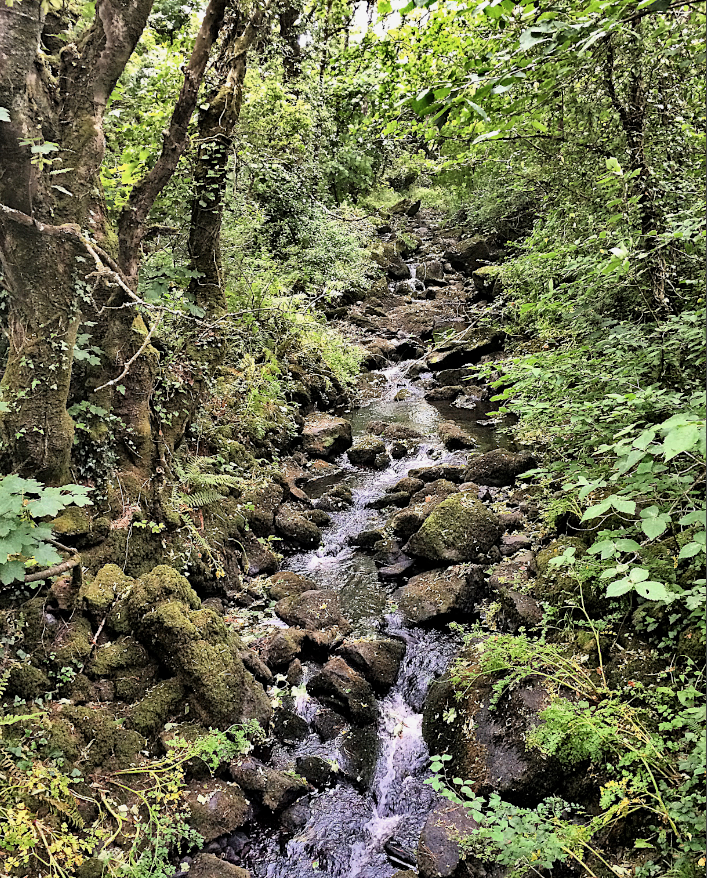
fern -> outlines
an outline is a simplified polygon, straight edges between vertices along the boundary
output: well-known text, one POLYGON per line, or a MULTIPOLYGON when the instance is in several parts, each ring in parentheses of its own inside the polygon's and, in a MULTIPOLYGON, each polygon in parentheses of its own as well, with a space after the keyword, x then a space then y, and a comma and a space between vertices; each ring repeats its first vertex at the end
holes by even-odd
POLYGON ((224 495, 211 488, 201 488, 190 494, 186 494, 181 492, 176 493, 175 498, 180 508, 184 508, 190 510, 197 510, 219 502, 224 499, 224 495))

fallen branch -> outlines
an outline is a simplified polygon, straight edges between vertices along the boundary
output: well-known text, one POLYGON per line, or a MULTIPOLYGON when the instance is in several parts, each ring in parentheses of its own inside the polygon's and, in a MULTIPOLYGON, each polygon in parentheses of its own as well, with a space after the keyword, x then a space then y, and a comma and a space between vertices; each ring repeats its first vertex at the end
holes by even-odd
POLYGON ((29 583, 42 581, 64 573, 72 569, 81 563, 80 555, 76 554, 71 558, 44 570, 26 575, 24 579, 25 584, 29 583))

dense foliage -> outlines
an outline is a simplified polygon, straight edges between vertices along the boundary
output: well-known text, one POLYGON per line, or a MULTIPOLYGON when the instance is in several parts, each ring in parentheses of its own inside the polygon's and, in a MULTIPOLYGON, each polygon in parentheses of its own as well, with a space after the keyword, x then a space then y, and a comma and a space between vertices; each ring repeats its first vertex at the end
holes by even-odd
MULTIPOLYGON (((0 279, 6 369, 1 402, 4 477, 0 482, 0 575, 8 605, 31 597, 37 571, 62 561, 48 521, 73 504, 119 518, 109 499, 118 495, 134 526, 164 540, 183 568, 222 578, 223 558, 204 526, 203 513, 278 471, 280 453, 297 431, 300 404, 342 400, 358 374, 363 352, 327 319, 363 296, 380 275, 369 256, 372 231, 402 194, 438 210, 449 227, 484 236, 505 253, 496 273, 502 293, 482 319, 506 332, 506 357, 479 367, 472 381, 490 384, 516 442, 534 449, 540 465, 527 475, 548 532, 579 537, 549 567, 572 584, 572 597, 547 608, 541 637, 497 633, 491 620, 473 633, 474 661, 462 658, 454 670, 460 692, 479 679, 490 681, 492 707, 529 677, 546 681, 554 696, 527 745, 573 769, 582 764, 598 781, 592 813, 553 797, 532 809, 478 794, 466 778, 443 776, 449 754, 433 758, 434 788, 469 809, 479 828, 465 843, 467 853, 522 875, 568 862, 592 875, 695 877, 703 867, 704 781, 705 446, 704 339, 704 12, 697 4, 650 0, 562 0, 548 8, 534 0, 498 0, 359 4, 337 1, 227 8, 173 154, 179 153, 151 203, 137 243, 124 258, 122 229, 143 186, 169 153, 170 127, 204 15, 201 5, 158 0, 106 98, 105 149, 93 176, 69 164, 69 149, 47 122, 24 135, 39 215, 30 219, 33 234, 52 221, 56 240, 70 237, 77 252, 47 256, 66 268, 68 299, 48 296, 47 314, 69 315, 58 329, 42 318, 31 330, 46 345, 28 355, 9 328, 24 325, 7 256, 0 279), (607 679, 602 653, 622 626, 640 639, 657 663, 652 680, 607 679), (195 245, 198 213, 211 209, 217 221, 209 240, 219 296, 205 296, 195 245), (36 393, 64 427, 63 465, 48 464, 44 430, 29 407, 36 393), (612 863, 612 831, 627 826, 635 834, 632 858, 612 863), (228 124, 208 118, 225 90, 238 97, 228 124), (578 660, 574 645, 588 632, 597 671, 578 660), (242 53, 229 54, 255 13, 264 15, 242 53), (102 326, 106 314, 122 314, 122 328, 102 326), (114 352, 121 337, 131 340, 121 360, 114 352), (51 486, 13 473, 35 471, 51 486), (67 206, 75 195, 83 212, 77 218, 67 206)), ((64 682, 82 669, 71 664, 30 705, 17 698, 0 717, 0 867, 4 874, 66 875, 121 837, 121 857, 109 861, 109 874, 146 878, 170 875, 173 850, 200 842, 183 815, 184 765, 198 757, 213 771, 219 762, 248 751, 253 728, 211 732, 194 742, 173 739, 163 758, 111 773, 108 788, 92 789, 50 738, 51 710, 64 682), (75 807, 90 796, 96 819, 88 826, 75 807)), ((61 58, 90 43, 96 3, 36 4, 49 23, 37 68, 54 89, 61 58)), ((22 657, 18 631, 2 638, 0 685, 22 657)), ((0 125, 14 125, 18 111, 4 90, 0 125)), ((32 213, 21 196, 1 217, 32 213)))

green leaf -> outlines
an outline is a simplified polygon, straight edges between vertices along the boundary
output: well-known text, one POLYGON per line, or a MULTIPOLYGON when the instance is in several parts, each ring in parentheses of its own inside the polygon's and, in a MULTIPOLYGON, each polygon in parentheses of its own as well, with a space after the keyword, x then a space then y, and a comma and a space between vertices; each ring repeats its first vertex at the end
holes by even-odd
POLYGON ((707 513, 703 510, 697 510, 684 514, 679 520, 679 525, 688 526, 694 524, 707 524, 707 513))
POLYGON ((635 584, 635 589, 638 594, 648 600, 655 601, 662 601, 669 600, 671 596, 662 583, 655 581, 644 581, 635 584))
POLYGON ((629 514, 635 513, 636 507, 635 501, 629 500, 612 494, 611 501, 612 505, 617 511, 629 514))
POLYGON ((622 552, 636 552, 640 551, 640 545, 636 541, 629 539, 620 539, 615 541, 615 545, 618 550, 622 552))
POLYGON ((696 424, 687 424, 673 428, 666 436, 663 443, 662 448, 666 461, 671 460, 679 454, 695 450, 702 436, 702 428, 696 424))
POLYGON ((670 523, 670 516, 666 514, 666 515, 654 518, 644 519, 641 523, 641 528, 645 535, 652 541, 665 532, 670 523))
POLYGON ((0 122, 10 122, 11 120, 10 114, 6 108, 0 106, 0 122))
POLYGON ((695 556, 704 549, 701 545, 694 541, 692 541, 683 546, 678 556, 678 560, 687 559, 695 556))
POLYGON ((620 596, 630 591, 634 588, 634 584, 630 582, 627 578, 621 580, 617 580, 609 584, 607 588, 606 595, 608 597, 615 597, 620 596))
POLYGON ((0 582, 5 585, 9 585, 16 580, 23 580, 25 575, 25 569, 24 564, 20 561, 8 561, 0 565, 0 582))
POLYGON ((59 562, 62 558, 59 554, 51 545, 44 543, 38 543, 33 552, 33 556, 37 564, 42 567, 48 567, 59 562))

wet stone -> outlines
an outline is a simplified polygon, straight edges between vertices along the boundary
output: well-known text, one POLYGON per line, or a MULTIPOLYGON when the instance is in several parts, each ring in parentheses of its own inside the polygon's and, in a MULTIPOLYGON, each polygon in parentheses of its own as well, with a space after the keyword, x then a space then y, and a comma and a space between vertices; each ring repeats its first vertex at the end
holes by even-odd
POLYGON ((505 534, 502 538, 500 547, 501 555, 506 556, 510 556, 515 555, 518 551, 530 549, 532 546, 532 542, 531 538, 524 534, 512 534, 514 535, 505 534))
POLYGON ((338 713, 326 707, 322 707, 317 710, 312 721, 312 726, 322 741, 328 741, 337 737, 348 725, 347 721, 338 713))
POLYGON ((284 708, 281 708, 275 711, 273 718, 273 733, 278 740, 285 742, 295 742, 305 739, 309 733, 309 728, 306 720, 294 712, 284 708))
POLYGON ((354 536, 350 536, 347 541, 349 545, 355 546, 368 549, 373 548, 375 544, 383 539, 383 535, 381 531, 377 530, 366 530, 354 536))
POLYGON ((332 782, 334 773, 331 763, 322 757, 313 756, 298 757, 295 761, 295 768, 297 773, 313 786, 318 789, 322 789, 327 786, 332 782))
POLYGON ((375 721, 377 714, 377 704, 370 685, 362 676, 355 671, 340 656, 335 656, 326 663, 319 673, 307 682, 307 691, 351 718, 354 722, 365 724, 375 721))

